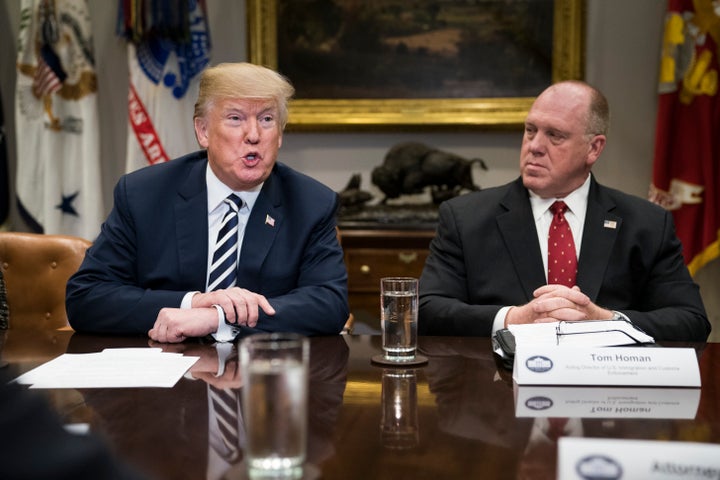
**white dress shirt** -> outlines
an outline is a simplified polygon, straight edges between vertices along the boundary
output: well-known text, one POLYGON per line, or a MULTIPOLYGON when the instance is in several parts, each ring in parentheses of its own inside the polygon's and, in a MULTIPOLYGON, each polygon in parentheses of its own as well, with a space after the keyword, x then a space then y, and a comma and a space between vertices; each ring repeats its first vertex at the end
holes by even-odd
MULTIPOLYGON (((248 191, 233 191, 218 179, 208 164, 206 168, 206 178, 208 202, 208 244, 207 275, 209 276, 214 248, 223 217, 229 207, 223 202, 231 193, 235 193, 243 200, 243 204, 239 211, 238 240, 238 260, 240 255, 246 225, 253 207, 262 188, 263 183, 248 191)), ((223 315, 218 311, 218 330, 212 335, 216 341, 224 342, 233 340, 237 334, 237 329, 225 323, 223 315)), ((198 292, 187 292, 182 301, 181 308, 191 308, 192 297, 198 292)), ((208 284, 206 279, 206 290, 208 284)))
MULTIPOLYGON (((590 174, 585 181, 579 188, 563 198, 542 198, 530 190, 530 201, 539 242, 547 282, 548 249, 547 240, 553 215, 549 207, 557 200, 563 200, 568 207, 565 217, 572 231, 577 257, 579 258, 590 185, 590 174)), ((507 313, 512 306, 505 306, 500 309, 495 317, 491 334, 494 335, 496 331, 504 328, 507 313)))

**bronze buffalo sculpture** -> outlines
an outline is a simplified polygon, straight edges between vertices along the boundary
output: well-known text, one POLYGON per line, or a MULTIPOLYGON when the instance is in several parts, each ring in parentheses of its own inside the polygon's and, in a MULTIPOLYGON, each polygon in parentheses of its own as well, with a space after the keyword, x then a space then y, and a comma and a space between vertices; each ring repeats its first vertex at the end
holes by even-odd
POLYGON ((430 193, 434 203, 438 204, 447 199, 458 195, 463 190, 475 191, 481 188, 473 183, 472 166, 476 163, 484 170, 488 169, 482 158, 466 159, 458 155, 433 148, 418 142, 407 142, 393 146, 386 155, 382 164, 374 168, 371 173, 371 181, 384 193, 385 197, 382 202, 405 195, 423 193, 426 188, 430 188, 430 193))

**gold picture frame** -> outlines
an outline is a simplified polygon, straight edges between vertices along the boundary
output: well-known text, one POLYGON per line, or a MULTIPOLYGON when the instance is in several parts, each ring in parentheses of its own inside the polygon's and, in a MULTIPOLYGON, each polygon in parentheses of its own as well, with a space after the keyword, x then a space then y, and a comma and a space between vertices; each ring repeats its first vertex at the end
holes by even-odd
MULTIPOLYGON (((513 97, 509 98, 363 99, 310 99, 296 98, 291 102, 288 131, 376 130, 421 129, 425 128, 442 129, 511 129, 521 126, 534 98, 530 97, 513 97)), ((552 63, 552 81, 583 78, 584 56, 584 0, 554 0, 554 20, 552 63)), ((277 0, 247 0, 249 62, 277 69, 277 0)))

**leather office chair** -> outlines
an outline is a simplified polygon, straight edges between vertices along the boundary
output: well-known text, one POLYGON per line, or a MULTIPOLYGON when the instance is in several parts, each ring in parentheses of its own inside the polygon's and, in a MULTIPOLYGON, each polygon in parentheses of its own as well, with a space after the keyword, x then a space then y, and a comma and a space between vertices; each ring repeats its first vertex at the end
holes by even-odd
POLYGON ((78 237, 15 232, 0 232, 0 266, 5 281, 7 304, 9 312, 9 329, 45 330, 70 329, 65 308, 65 293, 67 280, 78 269, 91 242, 78 237))

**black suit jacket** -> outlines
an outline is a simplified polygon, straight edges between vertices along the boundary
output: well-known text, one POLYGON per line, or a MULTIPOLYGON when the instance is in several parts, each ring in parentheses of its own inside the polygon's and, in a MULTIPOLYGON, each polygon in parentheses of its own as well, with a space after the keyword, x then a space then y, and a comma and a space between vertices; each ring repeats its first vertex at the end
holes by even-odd
MULTIPOLYGON (((148 167, 123 176, 114 190, 114 207, 78 271, 67 283, 66 305, 70 323, 75 330, 87 332, 146 333, 153 325, 160 309, 164 307, 179 307, 183 296, 189 291, 204 291, 207 273, 208 243, 208 211, 205 175, 207 162, 206 151, 200 151, 165 163, 148 167)), ((350 314, 347 299, 347 273, 335 228, 338 197, 330 188, 278 162, 258 195, 246 227, 238 267, 238 286, 265 295, 276 311, 275 316, 267 316, 261 310, 257 330, 296 332, 309 335, 338 334, 350 314)))
MULTIPOLYGON (((420 280, 419 333, 429 335, 490 335, 494 318, 500 307, 525 304, 533 298, 532 291, 547 283, 528 192, 519 178, 508 184, 457 197, 442 204, 439 210, 439 226, 420 280)), ((636 325, 658 340, 706 341, 710 329, 698 287, 692 280, 683 261, 681 244, 676 236, 672 216, 662 208, 647 201, 598 184, 593 176, 590 187, 576 283, 591 300, 602 307, 623 312, 636 325)))

